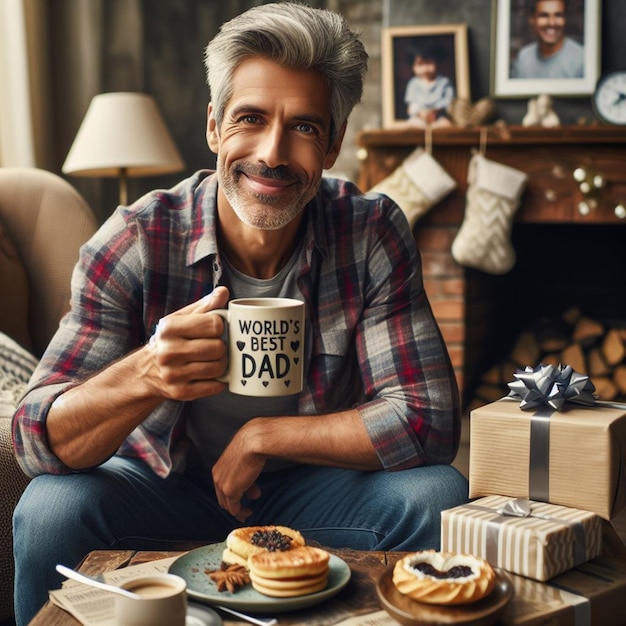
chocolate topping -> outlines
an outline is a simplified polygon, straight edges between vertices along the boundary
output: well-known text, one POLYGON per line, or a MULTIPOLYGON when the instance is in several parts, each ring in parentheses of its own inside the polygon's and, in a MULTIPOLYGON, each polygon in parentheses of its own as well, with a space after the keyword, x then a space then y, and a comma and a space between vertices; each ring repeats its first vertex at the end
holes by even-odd
POLYGON ((285 535, 274 529, 269 531, 258 531, 254 532, 250 539, 251 543, 255 545, 266 549, 269 551, 286 551, 291 549, 292 537, 285 535))
POLYGON ((430 563, 423 562, 412 565, 412 568, 426 575, 439 579, 450 579, 466 577, 471 575, 473 571, 470 566, 458 565, 453 567, 446 571, 441 571, 432 566, 430 563))

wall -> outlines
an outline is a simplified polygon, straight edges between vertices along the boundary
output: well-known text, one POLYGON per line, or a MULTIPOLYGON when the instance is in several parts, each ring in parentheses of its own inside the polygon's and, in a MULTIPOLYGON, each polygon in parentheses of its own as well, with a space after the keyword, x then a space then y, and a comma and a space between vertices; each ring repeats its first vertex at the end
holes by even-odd
MULTIPOLYGON (((99 92, 124 90, 145 91, 154 94, 187 165, 186 174, 202 167, 212 167, 215 159, 206 146, 204 133, 208 95, 202 62, 204 48, 221 23, 254 4, 264 4, 258 0, 236 0, 226 3, 215 0, 93 0, 56 0, 50 6, 51 15, 50 26, 57 31, 50 48, 56 92, 51 105, 55 110, 55 129, 58 148, 56 160, 59 173, 64 159, 92 96, 99 92)), ((356 135, 362 128, 380 128, 382 98, 380 45, 382 28, 386 26, 439 24, 465 22, 469 28, 469 58, 472 96, 474 100, 489 95, 491 56, 491 0, 308 0, 311 5, 328 7, 342 12, 355 29, 361 31, 370 55, 370 65, 363 101, 355 110, 349 124, 342 153, 334 169, 356 179, 358 168, 356 135)), ((602 12, 602 67, 603 71, 626 66, 626 2, 622 0, 604 0, 602 12)), ((117 182, 68 177, 84 194, 101 217, 106 217, 114 207, 117 196, 117 182)), ((574 99, 557 99, 556 108, 565 123, 574 122, 580 117, 592 118, 589 97, 574 99)), ((498 116, 510 123, 519 123, 526 110, 526 100, 496 100, 498 116)), ((157 186, 169 186, 180 176, 173 176, 130 180, 129 193, 132 199, 157 186)))
MULTIPOLYGON (((442 24, 451 23, 467 23, 471 90, 473 101, 490 94, 490 83, 492 67, 492 30, 493 0, 436 0, 387 0, 388 8, 386 15, 389 26, 442 24)), ((601 51, 601 71, 626 67, 623 59, 626 57, 626 41, 622 35, 626 28, 626 3, 622 0, 598 0, 602 6, 601 13, 602 32, 601 51)), ((555 106, 563 123, 575 123, 582 117, 589 121, 594 118, 589 96, 572 98, 555 98, 555 106)), ((496 99, 497 115, 509 123, 519 123, 526 112, 527 97, 517 99, 496 99)))

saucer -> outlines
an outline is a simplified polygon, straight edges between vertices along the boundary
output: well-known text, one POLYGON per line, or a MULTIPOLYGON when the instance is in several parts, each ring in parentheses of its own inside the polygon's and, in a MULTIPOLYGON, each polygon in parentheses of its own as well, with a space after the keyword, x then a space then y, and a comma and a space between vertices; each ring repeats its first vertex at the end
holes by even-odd
POLYGON ((448 624, 456 626, 488 626, 495 623, 513 596, 513 585, 507 575, 499 570, 495 570, 496 576, 494 588, 488 596, 477 602, 466 605, 438 605, 422 603, 415 601, 398 591, 393 582, 392 578, 394 566, 392 565, 383 572, 376 586, 376 591, 384 609, 395 619, 406 626, 438 626, 448 624))
POLYGON ((188 602, 186 621, 186 626, 222 626, 223 622, 221 618, 217 612, 210 608, 197 603, 192 603, 188 602))

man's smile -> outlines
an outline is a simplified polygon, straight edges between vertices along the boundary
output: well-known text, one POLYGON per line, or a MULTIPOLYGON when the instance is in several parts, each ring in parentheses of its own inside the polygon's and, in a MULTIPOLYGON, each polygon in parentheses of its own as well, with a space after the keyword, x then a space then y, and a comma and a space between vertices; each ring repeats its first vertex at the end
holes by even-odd
POLYGON ((294 184, 297 181, 291 180, 286 180, 274 178, 269 178, 245 172, 241 172, 247 181, 249 187, 254 193, 265 195, 273 195, 282 193, 286 189, 294 184))

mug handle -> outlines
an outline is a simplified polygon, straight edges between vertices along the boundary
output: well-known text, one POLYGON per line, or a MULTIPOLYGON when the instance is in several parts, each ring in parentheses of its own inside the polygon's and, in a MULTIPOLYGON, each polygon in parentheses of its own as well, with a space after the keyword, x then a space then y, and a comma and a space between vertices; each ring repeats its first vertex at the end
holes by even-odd
MULTIPOLYGON (((208 312, 210 314, 216 314, 223 318, 225 324, 225 328, 226 334, 228 334, 229 314, 229 309, 216 309, 208 312)), ((228 362, 225 373, 215 378, 220 382, 229 383, 229 364, 228 362)))

